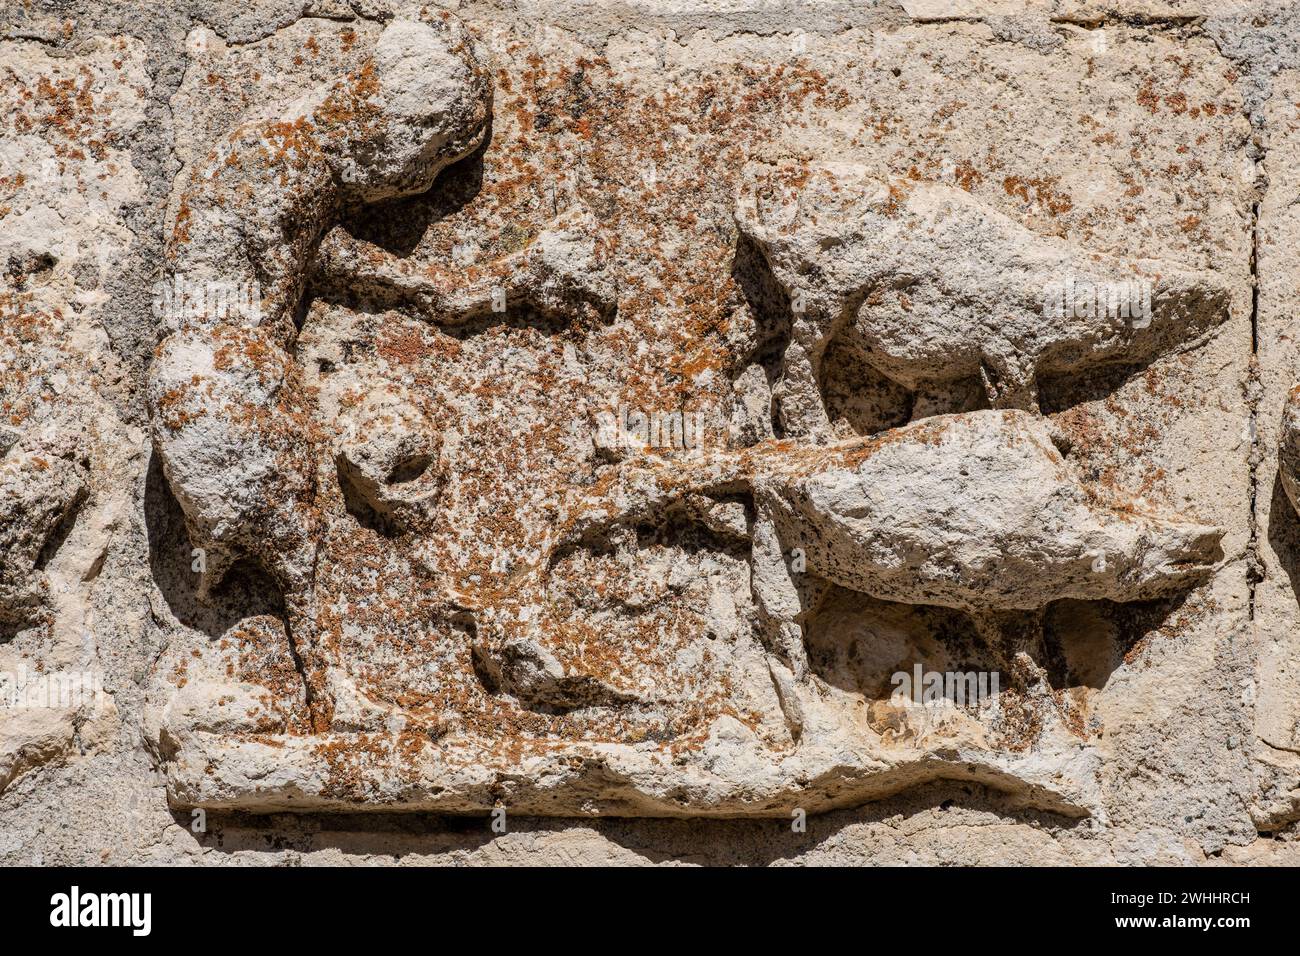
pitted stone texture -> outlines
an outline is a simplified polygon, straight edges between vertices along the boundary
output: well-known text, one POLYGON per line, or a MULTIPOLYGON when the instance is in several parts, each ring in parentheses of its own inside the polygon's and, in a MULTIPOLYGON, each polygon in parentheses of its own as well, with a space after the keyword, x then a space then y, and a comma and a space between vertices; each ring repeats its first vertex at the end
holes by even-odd
POLYGON ((100 647, 125 633, 105 603, 104 566, 115 564, 129 526, 133 483, 144 460, 144 435, 121 422, 121 407, 129 401, 123 374, 101 321, 108 295, 103 286, 137 241, 122 219, 143 197, 144 185, 132 162, 129 143, 142 126, 148 85, 143 44, 129 37, 91 38, 72 55, 60 57, 41 46, 3 41, 0 105, 5 117, 0 143, 0 467, 0 765, 0 791, 31 773, 116 746, 118 714, 100 647))
POLYGON ((1036 609, 1060 599, 1135 601, 1176 593, 1205 578, 1222 556, 1219 529, 1115 508, 1088 496, 1071 474, 1040 418, 1015 413, 977 412, 940 417, 895 431, 857 467, 824 468, 794 479, 756 482, 787 542, 802 546, 813 570, 837 584, 887 600, 979 610, 1036 609))
MULTIPOLYGON (((460 5, 496 82, 491 142, 440 174, 430 193, 342 217, 343 269, 309 268, 292 359, 305 415, 284 446, 311 463, 314 590, 289 594, 252 561, 237 561, 202 603, 183 511, 142 456, 89 482, 128 507, 101 565, 68 538, 46 570, 75 588, 125 722, 120 736, 58 718, 51 748, 33 725, 19 774, 0 797, 0 858, 7 862, 901 862, 1185 863, 1282 860, 1294 804, 1284 770, 1271 777, 1252 819, 1257 773, 1288 759, 1251 735, 1251 687, 1276 703, 1256 711, 1267 744, 1286 747, 1286 666, 1257 671, 1248 634, 1250 518, 1250 230, 1254 175, 1245 110, 1267 100, 1271 40, 1239 3, 1211 29, 1185 17, 1186 3, 984 5, 961 23, 890 3, 767 3, 460 5), (667 512, 560 555, 547 576, 533 574, 577 500, 599 499, 617 470, 691 474, 700 464, 682 447, 603 442, 601 425, 627 414, 697 412, 705 452, 736 451, 788 438, 771 415, 789 314, 751 242, 737 249, 732 215, 742 169, 751 160, 800 168, 854 163, 890 186, 958 189, 1031 233, 1084 251, 1219 277, 1231 302, 1214 335, 1125 364, 1071 368, 1037 383, 1052 442, 1088 501, 1223 530, 1223 561, 1204 584, 1147 601, 1055 600, 1039 611, 983 613, 882 601, 808 575, 782 598, 778 562, 755 563, 753 545, 782 543, 739 487, 674 497, 667 512), (444 807, 508 806, 512 833, 488 839, 416 814, 210 817, 205 837, 178 826, 166 803, 210 798, 231 809, 315 805, 337 811, 420 805, 440 772, 457 784, 444 807), (698 814, 785 814, 796 799, 771 772, 772 752, 817 761, 820 742, 845 738, 883 749, 881 773, 846 786, 818 777, 811 809, 873 801, 811 818, 804 836, 778 821, 700 820, 698 814), (895 706, 890 675, 916 666, 1005 671, 999 707, 938 716, 895 706), (571 213, 589 217, 539 293, 500 281, 571 213), (333 730, 314 733, 303 656, 318 638, 333 730), (526 806, 547 814, 697 814, 687 821, 524 819, 526 806), (772 804, 726 802, 728 779, 771 784, 772 804), (589 762, 563 764, 564 749, 589 748, 589 762), (494 288, 506 289, 506 313, 492 310, 494 288), (1257 842, 1257 821, 1285 838, 1257 842)), ((129 97, 106 111, 135 149, 99 187, 141 204, 112 207, 95 225, 68 206, 62 242, 112 235, 150 242, 175 216, 191 170, 237 125, 282 117, 291 103, 363 65, 381 34, 388 3, 291 5, 268 3, 140 13, 115 1, 66 23, 38 6, 24 12, 16 56, 109 70, 117 58, 149 110, 147 129, 129 97), (119 31, 141 37, 95 61, 84 40, 119 31)), ((979 381, 912 394, 835 339, 822 370, 830 446, 985 404, 979 381)), ((108 368, 121 331, 154 341, 147 277, 108 258, 112 342, 88 324, 86 380, 125 407, 143 407, 143 391, 108 368)), ((16 235, 41 238, 80 187, 57 180, 16 235)), ((1256 601, 1262 649, 1284 655, 1288 608, 1256 601)), ((36 627, 0 648, 32 655, 73 652, 36 627)), ((61 142, 57 123, 27 131, 51 147, 61 142)), ((42 330, 24 357, 62 335, 42 330)), ((270 553, 275 536, 247 537, 270 553)))
POLYGON ((202 586, 209 589, 238 557, 251 554, 289 587, 307 587, 311 529, 304 513, 312 492, 311 465, 301 453, 302 431, 284 432, 305 402, 287 348, 296 334, 292 322, 319 240, 345 202, 391 198, 428 188, 439 171, 477 146, 486 122, 489 85, 462 25, 448 13, 428 11, 393 21, 380 36, 370 57, 357 69, 291 105, 279 119, 244 123, 192 168, 170 232, 167 278, 193 286, 208 283, 239 291, 251 308, 228 311, 180 303, 175 320, 183 329, 161 346, 150 381, 155 439, 167 477, 187 516, 193 545, 214 552, 202 586))
MULTIPOLYGON (((181 658, 182 683, 149 719, 176 802, 216 808, 481 809, 504 793, 519 813, 787 814, 799 779, 803 803, 822 810, 946 776, 971 777, 1066 814, 1106 814, 1097 744, 1104 696, 1073 689, 1043 656, 1069 632, 1062 611, 1088 598, 1113 604, 1110 643, 1134 626, 1121 602, 1182 596, 1218 568, 1220 531, 1113 487, 1087 489, 1056 445, 1085 460, 1095 452, 1067 395, 1088 373, 1088 361, 1047 363, 1052 407, 1067 409, 1054 432, 1039 418, 973 412, 882 432, 862 474, 788 442, 739 451, 723 429, 748 415, 750 441, 764 436, 758 355, 781 337, 779 303, 739 258, 720 297, 697 279, 733 262, 732 212, 750 157, 838 148, 901 194, 933 195, 1009 263, 1042 244, 1034 231, 1002 210, 1022 200, 1068 220, 1074 203, 1046 179, 1007 175, 994 195, 891 179, 888 151, 808 121, 843 113, 855 95, 803 69, 762 75, 768 95, 746 93, 753 38, 717 46, 703 69, 687 53, 676 70, 737 100, 703 125, 682 114, 684 135, 730 141, 743 129, 750 149, 719 151, 708 176, 629 130, 615 141, 613 129, 638 117, 626 107, 638 51, 620 48, 620 66, 591 60, 560 34, 546 54, 575 64, 544 84, 524 47, 497 46, 494 55, 529 68, 498 67, 492 144, 403 209, 418 231, 389 216, 351 215, 324 245, 309 279, 312 300, 294 351, 306 419, 280 433, 316 498, 301 511, 305 561, 273 534, 254 534, 263 564, 288 563, 310 574, 279 574, 282 621, 181 658), (932 721, 894 709, 872 671, 831 697, 808 640, 853 642, 851 616, 822 614, 858 601, 859 613, 896 618, 904 666, 942 613, 1009 682, 993 706, 932 721), (595 422, 628 406, 699 414, 694 446, 610 447, 596 439, 595 422), (245 664, 249 645, 286 644, 303 680, 265 679, 245 664), (985 552, 1019 548, 1017 517, 1034 518, 1021 565, 993 567, 985 552), (572 167, 529 168, 540 137, 574 156, 572 167), (807 578, 789 581, 784 548, 804 551, 807 578), (636 473, 661 476, 652 502, 635 500, 636 473), (768 102, 799 120, 779 126, 768 102), (852 714, 870 702, 866 732, 852 714), (917 504, 897 515, 886 497, 917 504)), ((1240 279, 1168 266, 1180 274, 1149 343, 1123 334, 1100 357, 1153 364, 1199 355, 1198 336, 1241 315, 1240 279)), ((1043 283, 1084 256, 1049 238, 1050 254, 1021 281, 1015 307, 1041 306, 1043 283)), ((903 394, 903 420, 965 403, 954 380, 981 371, 979 361, 927 385, 926 404, 903 394)), ((1058 350, 1085 352, 1107 333, 1085 322, 1060 327, 1058 350)), ((1088 239, 1102 265, 1124 238, 1096 234, 1088 239)), ((909 255, 942 276, 942 243, 909 255)), ((985 178, 969 160, 952 181, 979 191, 985 178)), ((1118 663, 1075 655, 1073 666, 1110 673, 1118 663)), ((877 55, 929 40, 895 34, 877 55)), ((841 387, 866 374, 840 355, 841 387)), ((670 102, 650 90, 642 123, 670 102)), ((1225 263, 1220 252, 1203 251, 1200 269, 1225 263)), ((1234 196, 1222 161, 1213 180, 1234 196)), ((1240 131, 1215 119, 1226 144, 1240 131)), ((957 292, 979 299, 973 279, 957 292)), ((876 407, 892 417, 887 389, 876 407)), ((979 46, 955 27, 948 38, 979 46)))

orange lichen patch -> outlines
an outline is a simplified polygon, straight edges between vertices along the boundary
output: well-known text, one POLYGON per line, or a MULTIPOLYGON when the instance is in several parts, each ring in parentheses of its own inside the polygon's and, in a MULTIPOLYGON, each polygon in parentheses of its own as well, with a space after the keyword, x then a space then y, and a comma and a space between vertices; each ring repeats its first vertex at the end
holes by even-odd
POLYGON ((312 138, 312 132, 306 120, 300 117, 292 122, 269 122, 260 127, 262 135, 269 148, 268 163, 275 165, 287 163, 300 170, 306 169, 319 150, 312 138))
POLYGON ((1149 367, 1128 386, 1142 388, 1144 401, 1137 407, 1121 393, 1111 395, 1100 402, 1083 403, 1052 417, 1058 426, 1069 435, 1072 445, 1071 456, 1085 480, 1084 489, 1097 501, 1122 512, 1139 510, 1137 499, 1169 501, 1169 476, 1163 467, 1153 463, 1155 450, 1180 416, 1186 413, 1186 396, 1195 389, 1190 357, 1182 355, 1175 361, 1149 367))
POLYGON ((61 370, 83 375, 88 373, 64 348, 65 317, 61 309, 43 307, 30 290, 0 286, 0 355, 5 356, 0 368, 0 418, 16 427, 37 416, 41 409, 53 407, 60 399, 51 386, 51 374, 61 370))
POLYGON ((1139 89, 1136 97, 1137 102, 1153 114, 1159 111, 1160 98, 1154 87, 1154 81, 1151 77, 1147 77, 1139 89))
POLYGON ((380 92, 379 81, 373 63, 367 62, 362 68, 335 85, 324 101, 314 112, 312 119, 320 135, 335 141, 343 141, 350 137, 361 139, 374 128, 380 114, 376 99, 380 92))
MULTIPOLYGON (((121 101, 142 91, 120 88, 115 73, 123 61, 116 61, 113 67, 92 57, 87 62, 47 59, 45 71, 31 70, 19 74, 17 66, 0 66, 0 105, 7 129, 12 123, 12 133, 39 137, 53 158, 42 170, 43 177, 54 175, 74 179, 76 191, 88 197, 107 198, 104 181, 118 170, 110 161, 110 149, 120 146, 124 132, 123 111, 118 108, 121 101), (89 161, 110 162, 106 170, 89 161)), ((24 183, 30 187, 32 178, 26 171, 7 177, 9 189, 0 183, 0 200, 24 183)), ((10 214, 13 206, 0 201, 0 216, 10 214)))
POLYGON ((190 242, 190 227, 192 212, 188 202, 183 197, 177 210, 173 225, 171 240, 172 244, 183 244, 190 242))
POLYGON ((167 390, 157 401, 155 411, 164 426, 174 431, 180 430, 193 421, 204 416, 206 410, 201 407, 195 410, 188 407, 194 390, 185 386, 180 386, 167 390))
POLYGON ((906 200, 909 193, 908 187, 902 184, 891 182, 888 186, 888 197, 883 207, 885 214, 891 217, 897 217, 901 211, 903 204, 906 200))
POLYGON ((1073 208, 1073 200, 1055 189, 1059 177, 1039 177, 1028 179, 1016 176, 1010 176, 1003 179, 1003 188, 1007 194, 1018 198, 1025 202, 1032 202, 1044 208, 1053 216, 1065 214, 1073 208))
POLYGON ((425 333, 423 329, 406 325, 386 327, 376 347, 377 354, 392 366, 410 366, 419 365, 434 354, 437 347, 425 333))
POLYGON ((969 192, 983 179, 983 175, 967 160, 955 166, 954 176, 960 187, 969 192))
POLYGON ((279 380, 290 367, 289 357, 259 329, 226 328, 219 334, 218 339, 222 344, 215 350, 212 366, 220 372, 229 372, 236 369, 254 369, 264 383, 269 383, 279 380))

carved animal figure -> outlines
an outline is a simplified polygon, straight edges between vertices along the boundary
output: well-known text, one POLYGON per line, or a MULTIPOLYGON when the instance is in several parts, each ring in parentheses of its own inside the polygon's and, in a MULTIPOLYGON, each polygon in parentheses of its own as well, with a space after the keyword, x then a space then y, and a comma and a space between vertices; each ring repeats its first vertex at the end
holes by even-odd
POLYGON ((1151 261, 1128 263, 1107 255, 1085 253, 1057 239, 1038 235, 958 189, 919 184, 903 189, 884 185, 857 165, 816 165, 802 171, 752 163, 745 171, 735 210, 739 231, 757 245, 791 302, 793 325, 777 396, 788 435, 827 436, 830 425, 820 396, 821 366, 826 346, 844 332, 869 365, 900 384, 918 391, 978 376, 993 407, 1036 410, 1039 375, 1075 371, 1104 362, 1150 360, 1211 330, 1228 316, 1229 289, 1214 273, 1178 271, 1151 261))
POLYGON ((875 437, 793 450, 784 443, 769 443, 694 465, 630 469, 602 491, 607 501, 580 513, 559 546, 565 548, 694 496, 726 496, 748 491, 753 497, 753 584, 756 601, 778 635, 776 642, 798 675, 805 668, 799 621, 816 599, 817 578, 888 601, 958 608, 985 622, 1006 621, 1009 613, 1038 610, 1058 599, 1133 601, 1171 594, 1202 579, 1220 559, 1222 530, 1176 517, 1097 501, 1075 481, 1044 420, 1029 412, 992 410, 929 418, 875 437))
POLYGON ((419 265, 335 229, 324 239, 314 265, 316 282, 323 287, 344 287, 353 296, 362 296, 377 304, 410 308, 441 326, 457 326, 523 303, 544 314, 576 320, 609 320, 616 306, 617 290, 595 243, 597 223, 591 212, 580 205, 562 212, 523 248, 480 267, 450 267, 435 263, 419 265))

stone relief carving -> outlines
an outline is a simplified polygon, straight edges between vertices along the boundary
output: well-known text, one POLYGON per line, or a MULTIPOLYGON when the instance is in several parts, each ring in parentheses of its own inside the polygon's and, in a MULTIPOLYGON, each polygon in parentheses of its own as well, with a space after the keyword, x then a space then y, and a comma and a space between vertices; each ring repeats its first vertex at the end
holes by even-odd
POLYGON ((920 186, 901 194, 853 167, 750 165, 737 195, 736 222, 792 305, 791 330, 773 390, 751 389, 749 419, 777 421, 689 455, 596 447, 583 394, 585 334, 618 320, 620 288, 595 212, 579 204, 561 211, 519 250, 483 264, 417 263, 339 226, 348 208, 439 189, 438 173, 485 144, 492 88, 467 33, 449 13, 390 22, 365 65, 274 119, 239 126, 193 169, 169 236, 168 275, 257 284, 259 315, 186 314, 159 345, 149 381, 154 448, 197 555, 198 598, 213 603, 232 585, 260 595, 265 612, 223 629, 202 647, 173 647, 157 672, 148 727, 176 806, 263 811, 292 808, 477 811, 499 804, 533 814, 778 816, 856 804, 938 778, 979 781, 1069 818, 1099 813, 1097 763, 1079 714, 1055 692, 1045 661, 1054 603, 1149 601, 1187 592, 1222 560, 1221 530, 1149 506, 1096 498, 1071 470, 1068 441, 1039 414, 1037 382, 1111 361, 1145 361, 1208 337, 1228 313, 1228 287, 1214 275, 1121 261, 1042 238, 958 190, 920 186), (1007 675, 998 696, 926 723, 891 698, 892 667, 871 646, 918 647, 951 632, 959 659, 1007 675), (491 420, 499 395, 438 392, 381 375, 358 342, 375 337, 376 316, 394 316, 401 333, 384 347, 418 351, 438 368, 506 368, 550 415, 511 432, 491 420), (832 423, 823 394, 822 357, 837 338, 895 384, 918 394, 907 424, 852 438, 832 423), (1149 323, 1132 323, 1103 311, 1044 313, 1045 289, 1063 273, 1100 285, 1117 277, 1151 282, 1149 323), (530 336, 520 352, 495 353, 484 330, 515 322, 530 336), (833 620, 858 615, 869 624, 828 642, 833 620), (953 383, 976 380, 984 394, 959 407, 953 383), (505 463, 490 495, 476 467, 505 463), (864 648, 852 663, 837 656, 846 639, 864 648))
MULTIPOLYGON (((831 340, 842 336, 870 367, 927 398, 937 387, 976 378, 992 407, 1037 410, 1039 376, 1075 372, 1105 362, 1140 361, 1193 343, 1228 317, 1229 286, 1212 273, 1190 273, 1151 261, 1123 262, 1115 257, 1076 249, 1057 239, 1041 237, 958 189, 940 185, 890 186, 858 167, 842 164, 795 169, 761 164, 747 168, 736 219, 740 231, 759 246, 786 294, 797 302, 791 338, 786 350, 780 399, 785 425, 791 434, 823 435, 831 425, 820 398, 822 360, 831 340), (1053 289, 1068 281, 1080 290, 1078 303, 1051 302, 1053 289), (1148 285, 1145 317, 1129 301, 1129 283, 1148 285), (1093 290, 1086 303, 1081 290, 1093 290)), ((931 397, 918 411, 931 414, 931 397)))

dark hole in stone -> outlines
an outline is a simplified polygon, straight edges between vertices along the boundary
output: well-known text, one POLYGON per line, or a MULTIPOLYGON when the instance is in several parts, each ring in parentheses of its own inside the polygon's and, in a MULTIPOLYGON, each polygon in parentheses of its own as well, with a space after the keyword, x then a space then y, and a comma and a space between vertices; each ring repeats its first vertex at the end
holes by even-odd
POLYGON ((397 463, 387 476, 386 483, 390 485, 410 482, 420 477, 428 468, 433 460, 432 456, 427 454, 413 455, 397 463))

